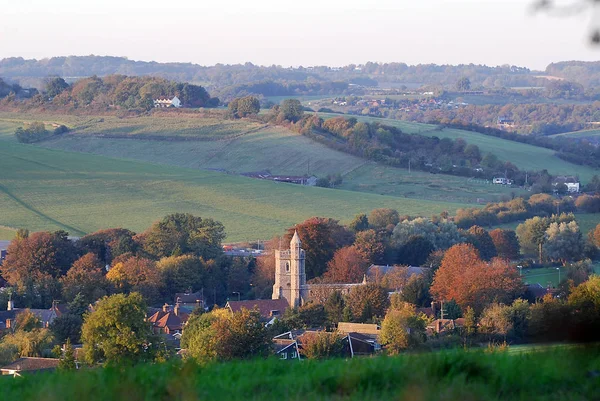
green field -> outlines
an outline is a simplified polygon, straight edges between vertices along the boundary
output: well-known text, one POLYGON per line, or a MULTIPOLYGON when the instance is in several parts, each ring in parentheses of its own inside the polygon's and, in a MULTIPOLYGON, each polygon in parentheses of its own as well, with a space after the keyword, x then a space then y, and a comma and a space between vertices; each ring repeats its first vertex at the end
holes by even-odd
POLYGON ((465 204, 439 203, 354 192, 276 183, 207 171, 187 169, 42 148, 8 141, 0 141, 0 202, 2 209, 0 225, 38 230, 65 229, 75 236, 109 227, 125 227, 139 232, 164 215, 175 212, 188 212, 205 217, 211 217, 223 222, 228 236, 226 241, 240 241, 252 239, 266 239, 311 216, 326 216, 349 222, 355 214, 381 207, 395 208, 402 214, 427 216, 447 210, 451 212, 465 204))
POLYGON ((554 346, 519 349, 515 352, 467 352, 459 350, 419 354, 407 354, 396 357, 382 357, 326 360, 282 361, 275 359, 217 363, 201 366, 191 363, 142 364, 134 367, 123 366, 31 375, 20 378, 2 377, 2 399, 25 401, 89 401, 112 400, 116 401, 207 400, 336 400, 467 401, 538 400, 553 401, 598 399, 600 360, 597 347, 554 346))
POLYGON ((553 135, 554 136, 562 136, 570 138, 595 138, 599 136, 600 136, 600 129, 593 129, 589 130, 576 131, 572 132, 564 133, 553 135))
MULTIPOLYGON (((594 174, 600 174, 600 170, 585 166, 581 166, 566 162, 554 156, 554 150, 529 145, 468 131, 447 128, 440 130, 434 125, 424 124, 381 118, 358 116, 354 116, 360 121, 369 122, 377 122, 396 127, 407 133, 417 133, 430 136, 445 137, 453 139, 462 138, 468 143, 476 145, 484 152, 490 152, 496 155, 499 159, 512 162, 521 169, 535 171, 548 170, 551 174, 560 175, 578 175, 583 182, 589 181, 594 174)), ((319 113, 324 118, 339 116, 335 114, 319 113)))
MULTIPOLYGON (((235 174, 268 170, 273 174, 299 175, 312 174, 320 177, 332 174, 341 174, 345 177, 342 189, 404 197, 443 201, 474 203, 484 201, 497 201, 507 198, 519 190, 477 183, 464 178, 447 175, 414 172, 409 175, 407 169, 377 166, 362 159, 333 149, 282 127, 257 127, 254 122, 236 121, 238 133, 219 136, 210 132, 230 132, 235 128, 230 120, 221 120, 226 128, 217 128, 214 118, 203 119, 193 115, 180 117, 182 121, 171 124, 173 116, 164 113, 159 117, 144 117, 119 119, 115 117, 84 117, 53 115, 31 115, 0 113, 0 128, 9 135, 18 125, 15 121, 37 119, 49 122, 65 123, 73 128, 73 132, 38 144, 47 148, 96 154, 124 159, 138 160, 189 168, 221 171, 235 174), (196 140, 182 140, 179 129, 196 132, 196 140)), ((404 129, 419 125, 404 123, 404 129)), ((195 138, 188 133, 186 139, 195 138)))

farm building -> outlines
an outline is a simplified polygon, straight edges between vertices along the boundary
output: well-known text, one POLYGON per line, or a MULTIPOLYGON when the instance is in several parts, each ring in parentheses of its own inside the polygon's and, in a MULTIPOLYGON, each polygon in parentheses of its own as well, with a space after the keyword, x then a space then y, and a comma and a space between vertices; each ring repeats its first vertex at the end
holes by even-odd
POLYGON ((502 177, 498 178, 493 178, 493 184, 504 185, 512 185, 512 180, 502 177))
POLYGON ((153 100, 155 109, 156 108, 163 108, 174 107, 178 108, 182 106, 181 101, 175 96, 171 98, 172 97, 166 97, 162 96, 153 100))

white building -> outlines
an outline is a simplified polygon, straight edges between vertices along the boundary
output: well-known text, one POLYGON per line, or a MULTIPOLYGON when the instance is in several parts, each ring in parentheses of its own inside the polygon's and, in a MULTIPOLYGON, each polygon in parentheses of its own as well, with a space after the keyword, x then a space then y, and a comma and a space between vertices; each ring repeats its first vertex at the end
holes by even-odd
POLYGON ((177 108, 181 107, 181 101, 175 96, 171 98, 169 97, 164 97, 162 96, 154 100, 154 107, 159 108, 175 107, 177 108))

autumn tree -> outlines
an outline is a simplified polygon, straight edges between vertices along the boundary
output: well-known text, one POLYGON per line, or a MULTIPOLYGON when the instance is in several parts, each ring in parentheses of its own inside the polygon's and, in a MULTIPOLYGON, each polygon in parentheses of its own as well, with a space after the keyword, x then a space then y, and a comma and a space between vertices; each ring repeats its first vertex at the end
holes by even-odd
POLYGON ((336 250, 352 243, 354 238, 351 232, 339 224, 337 220, 328 218, 312 217, 294 227, 289 228, 284 238, 284 244, 288 245, 295 231, 297 231, 305 251, 306 263, 306 275, 308 280, 317 277, 321 276, 326 269, 327 264, 333 257, 336 250))
POLYGON ((480 257, 484 260, 489 260, 497 256, 497 251, 494 243, 489 233, 484 228, 474 225, 469 230, 464 233, 466 240, 466 242, 470 243, 478 250, 480 257))
POLYGON ((94 312, 86 315, 82 329, 82 339, 86 361, 91 364, 102 362, 117 365, 154 360, 157 342, 153 334, 150 325, 146 320, 146 305, 140 293, 132 293, 128 295, 118 294, 102 298, 95 306, 94 312))
POLYGON ((107 274, 106 277, 118 291, 127 293, 130 292, 138 292, 147 300, 152 301, 156 301, 160 294, 160 288, 162 284, 159 272, 154 261, 147 259, 132 256, 122 261, 116 261, 107 274))
POLYGON ((323 276, 323 281, 327 283, 356 283, 361 282, 368 269, 369 265, 368 261, 364 259, 362 255, 355 246, 347 246, 336 251, 332 259, 328 262, 326 271, 323 276))
POLYGON ((523 291, 522 282, 516 269, 503 260, 495 259, 488 263, 481 260, 477 251, 471 244, 458 244, 449 249, 445 255, 440 268, 436 271, 431 291, 434 297, 439 300, 449 300, 453 299, 464 309, 469 306, 479 311, 488 304, 493 301, 509 302, 523 291))
POLYGON ((382 262, 384 258, 386 248, 383 237, 374 230, 370 229, 366 229, 356 233, 356 237, 353 245, 366 261, 373 264, 382 262))
POLYGON ((462 77, 457 81, 456 86, 456 88, 457 90, 462 92, 470 90, 471 86, 471 83, 469 78, 467 77, 462 77))
POLYGON ((512 230, 495 229, 491 231, 490 230, 489 234, 493 242, 498 254, 498 257, 509 260, 514 260, 518 259, 520 250, 518 239, 515 232, 512 230))
POLYGON ((398 224, 399 220, 399 216, 397 211, 392 209, 386 208, 379 208, 375 209, 369 214, 368 219, 370 226, 376 229, 384 229, 390 226, 394 226, 398 224))
POLYGON ((412 275, 407 282, 402 288, 400 295, 402 301, 421 307, 427 307, 431 302, 431 296, 429 290, 430 286, 425 277, 418 275, 412 275))
POLYGON ((322 359, 340 357, 343 355, 344 348, 343 337, 340 333, 320 331, 318 332, 310 332, 303 334, 301 338, 302 346, 302 350, 301 352, 303 356, 309 359, 322 359))
POLYGON ((194 291, 200 289, 206 276, 206 267, 204 261, 199 257, 192 255, 182 255, 163 258, 156 263, 156 267, 160 275, 162 283, 162 289, 165 295, 171 296, 178 292, 185 292, 191 289, 194 291))
POLYGON ((266 299, 270 298, 273 291, 274 280, 275 276, 275 256, 270 252, 268 253, 264 253, 256 258, 256 267, 251 278, 251 284, 254 291, 254 296, 258 299, 266 299))
POLYGON ((384 316, 386 310, 389 305, 389 299, 387 291, 379 285, 370 283, 370 284, 356 286, 351 289, 345 301, 351 312, 353 320, 357 322, 366 322, 370 321, 375 317, 380 317, 384 316))
POLYGON ((159 258, 171 256, 176 256, 189 253, 204 258, 205 260, 215 258, 223 253, 221 243, 225 236, 224 228, 222 224, 209 218, 204 218, 182 213, 176 213, 167 216, 157 222, 148 230, 143 234, 143 248, 149 254, 159 258))
POLYGON ((105 264, 110 264, 114 258, 127 253, 137 253, 138 244, 134 240, 135 233, 129 230, 121 228, 113 228, 98 231, 84 236, 79 239, 76 244, 80 254, 93 253, 105 264))
POLYGON ((414 305, 404 303, 388 310, 381 325, 381 333, 379 339, 388 354, 395 355, 407 349, 417 347, 425 341, 425 331, 427 323, 425 319, 421 316, 417 315, 414 305))
POLYGON ((89 303, 93 302, 103 296, 108 294, 109 288, 108 282, 105 276, 105 269, 102 263, 94 253, 87 253, 74 262, 72 266, 60 280, 62 284, 64 299, 69 302, 74 299, 77 294, 81 294, 85 299, 89 303))
POLYGON ((291 122, 295 122, 301 119, 304 113, 303 108, 299 100, 295 99, 285 99, 280 106, 280 111, 284 119, 291 122))
POLYGON ((574 288, 568 298, 568 304, 574 311, 573 321, 575 325, 574 330, 579 340, 590 341, 597 341, 599 338, 598 331, 600 328, 600 276, 596 275, 592 275, 589 280, 581 284, 574 288))
POLYGON ((411 266, 421 266, 426 261, 428 257, 435 249, 431 241, 420 235, 415 235, 408 238, 407 242, 400 246, 397 250, 396 263, 411 266))

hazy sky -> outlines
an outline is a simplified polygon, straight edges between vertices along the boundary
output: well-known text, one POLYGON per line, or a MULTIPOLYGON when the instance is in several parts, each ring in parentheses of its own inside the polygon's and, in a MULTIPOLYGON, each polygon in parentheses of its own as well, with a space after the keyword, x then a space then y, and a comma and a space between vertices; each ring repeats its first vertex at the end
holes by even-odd
POLYGON ((203 64, 251 62, 266 65, 342 65, 369 61, 390 62, 454 64, 462 63, 511 64, 542 69, 551 61, 572 60, 600 60, 600 46, 594 48, 589 45, 590 12, 574 17, 560 18, 530 13, 531 0, 294 0, 232 0, 224 1, 180 0, 0 0, 0 58, 14 56, 30 58, 88 54, 126 56, 133 60, 190 62, 203 64))

